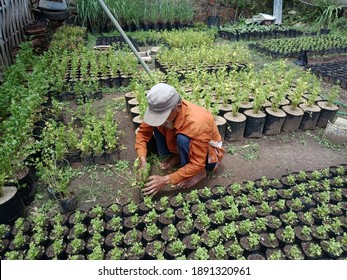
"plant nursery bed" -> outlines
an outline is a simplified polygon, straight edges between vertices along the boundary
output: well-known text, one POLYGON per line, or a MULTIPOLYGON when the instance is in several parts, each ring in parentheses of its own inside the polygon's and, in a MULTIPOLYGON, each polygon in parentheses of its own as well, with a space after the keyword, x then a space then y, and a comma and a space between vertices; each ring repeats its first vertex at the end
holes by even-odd
POLYGON ((339 84, 342 88, 346 89, 347 87, 347 61, 339 61, 337 62, 332 62, 319 64, 315 64, 306 66, 307 69, 311 69, 311 72, 322 78, 325 82, 329 82, 333 84, 339 84))
MULTIPOLYGON (((67 215, 57 213, 51 217, 43 213, 25 218, 19 218, 11 225, 2 225, 0 235, 3 246, 0 255, 0 259, 74 259, 77 255, 89 260, 115 259, 224 259, 245 259, 254 254, 259 254, 269 259, 345 259, 347 255, 345 249, 347 244, 346 227, 346 210, 341 204, 347 202, 347 163, 307 172, 301 172, 299 177, 297 173, 283 174, 280 183, 274 188, 273 180, 267 181, 263 176, 260 180, 262 184, 250 184, 237 195, 232 196, 235 200, 217 209, 210 208, 206 211, 198 212, 193 215, 189 213, 192 206, 192 198, 196 198, 197 203, 206 204, 197 190, 192 190, 186 195, 163 197, 159 200, 145 200, 153 204, 152 208, 140 211, 137 203, 131 201, 122 207, 118 204, 111 205, 107 208, 115 206, 116 213, 111 220, 105 214, 105 207, 96 205, 84 211, 78 210, 67 215), (312 196, 316 203, 297 211, 287 210, 279 214, 270 207, 266 216, 258 216, 257 212, 251 217, 246 217, 240 209, 253 209, 259 203, 241 199, 248 193, 253 194, 272 189, 276 192, 289 190, 284 182, 289 182, 295 177, 293 184, 297 186, 302 184, 302 192, 296 194, 292 192, 286 202, 291 201, 298 206, 305 205, 312 196), (182 198, 182 206, 166 204, 165 210, 177 208, 187 213, 184 220, 175 212, 176 217, 166 229, 165 240, 162 233, 163 228, 158 219, 159 215, 156 209, 157 203, 163 205, 164 198, 171 202, 179 197, 182 198), (299 213, 313 221, 312 225, 299 227, 299 213), (278 217, 281 222, 275 227, 269 227, 268 217, 278 217), (121 226, 126 219, 136 220, 137 224, 130 227, 121 226), (195 221, 204 219, 208 227, 203 232, 195 221), (231 209, 238 210, 231 220, 226 220, 225 216, 231 209), (88 227, 88 237, 77 233, 79 227, 83 233, 88 227), (70 215, 74 216, 75 223, 70 225, 70 215), (74 236, 67 237, 72 228, 74 228, 74 236), (340 203, 333 205, 334 199, 339 199, 340 203), (114 250, 119 250, 125 254, 115 254, 114 250), (326 200, 318 199, 317 193, 326 200), (105 240, 112 237, 113 243, 105 240), (106 232, 106 220, 109 225, 106 232), (41 233, 41 240, 37 234, 41 233), (30 239, 34 241, 28 245, 30 239), (146 248, 147 244, 152 249, 146 248)), ((210 192, 209 202, 216 204, 230 196, 227 192, 216 195, 210 192)), ((207 193, 207 186, 202 189, 200 194, 207 193)), ((266 204, 265 200, 260 199, 262 205, 266 204)))

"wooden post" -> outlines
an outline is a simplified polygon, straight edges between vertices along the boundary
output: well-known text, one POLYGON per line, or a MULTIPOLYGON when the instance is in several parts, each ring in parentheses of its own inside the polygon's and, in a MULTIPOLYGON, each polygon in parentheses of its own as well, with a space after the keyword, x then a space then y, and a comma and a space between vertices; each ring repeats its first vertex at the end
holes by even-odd
POLYGON ((273 9, 273 16, 276 17, 275 22, 275 24, 281 24, 282 22, 282 2, 284 1, 280 0, 274 0, 273 9))

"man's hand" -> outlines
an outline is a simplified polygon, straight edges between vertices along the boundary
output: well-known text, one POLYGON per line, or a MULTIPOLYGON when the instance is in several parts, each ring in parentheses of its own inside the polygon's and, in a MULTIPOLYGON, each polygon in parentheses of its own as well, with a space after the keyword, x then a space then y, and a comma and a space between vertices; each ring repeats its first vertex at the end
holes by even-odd
POLYGON ((148 178, 148 182, 145 184, 145 188, 142 189, 143 193, 143 195, 149 195, 153 196, 159 191, 163 188, 170 183, 169 177, 168 175, 164 176, 153 175, 148 178))

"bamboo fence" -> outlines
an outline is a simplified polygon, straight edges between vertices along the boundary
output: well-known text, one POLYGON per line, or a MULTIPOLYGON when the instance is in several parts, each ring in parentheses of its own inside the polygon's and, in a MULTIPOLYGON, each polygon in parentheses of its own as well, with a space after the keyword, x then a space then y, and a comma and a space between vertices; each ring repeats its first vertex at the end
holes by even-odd
POLYGON ((13 61, 12 52, 13 47, 20 44, 25 39, 24 34, 24 27, 30 22, 34 21, 34 16, 31 9, 31 0, 0 0, 0 81, 2 80, 3 72, 5 68, 11 65, 13 61))

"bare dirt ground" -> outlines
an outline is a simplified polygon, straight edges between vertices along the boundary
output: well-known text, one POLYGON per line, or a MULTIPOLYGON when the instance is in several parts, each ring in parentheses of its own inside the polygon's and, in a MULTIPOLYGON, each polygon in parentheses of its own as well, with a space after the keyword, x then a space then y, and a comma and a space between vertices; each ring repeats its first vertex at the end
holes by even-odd
MULTIPOLYGON (((219 169, 208 178, 201 181, 195 188, 211 187, 217 184, 226 186, 235 182, 258 179, 262 176, 269 178, 280 178, 282 175, 301 170, 307 171, 347 163, 347 144, 341 145, 336 145, 324 139, 324 129, 312 131, 301 131, 293 133, 284 133, 274 136, 265 136, 255 139, 246 139, 236 142, 224 142, 226 154, 219 169)), ((119 162, 111 165, 83 167, 79 164, 73 164, 77 174, 70 187, 78 195, 80 209, 87 210, 95 204, 108 205, 116 201, 124 203, 131 198, 137 201, 141 200, 140 190, 132 185, 134 174, 132 168, 136 155, 134 148, 135 133, 131 117, 126 111, 124 93, 115 92, 104 95, 104 99, 94 101, 93 106, 102 113, 106 105, 111 104, 114 108, 122 135, 120 141, 122 148, 119 162)), ((39 186, 38 190, 40 194, 31 206, 34 211, 41 207, 46 207, 50 211, 59 211, 59 205, 53 202, 47 204, 47 195, 43 186, 39 186)), ((172 195, 180 191, 184 192, 191 191, 172 188, 168 186, 154 198, 164 195, 172 195)), ((347 104, 347 93, 343 91, 339 100, 347 104)), ((161 174, 154 165, 151 174, 161 174)), ((345 112, 347 108, 340 108, 345 112)), ((315 63, 312 59, 309 63, 315 63)))

